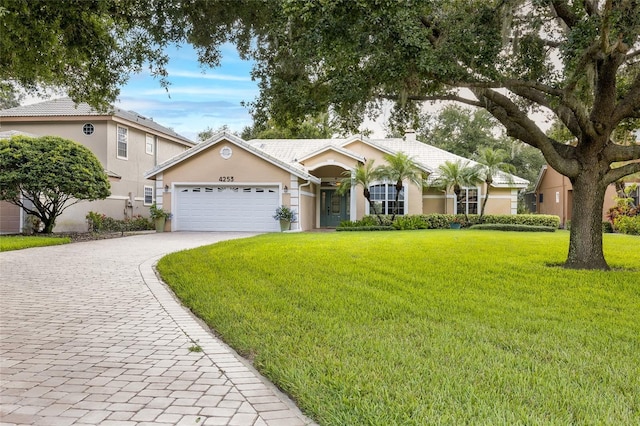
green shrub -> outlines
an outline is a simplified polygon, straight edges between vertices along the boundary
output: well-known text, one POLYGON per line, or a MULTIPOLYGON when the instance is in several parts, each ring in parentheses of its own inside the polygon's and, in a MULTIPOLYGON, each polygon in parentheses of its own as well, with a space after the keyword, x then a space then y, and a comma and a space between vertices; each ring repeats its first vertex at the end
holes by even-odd
POLYGON ((393 223, 392 227, 397 230, 406 230, 427 229, 428 227, 427 223, 423 220, 421 216, 398 216, 393 223))
MULTIPOLYGON (((448 214, 432 213, 434 214, 397 216, 394 222, 392 223, 389 216, 382 216, 383 222, 382 228, 392 227, 398 230, 427 229, 448 229, 453 222, 460 223, 462 228, 467 228, 480 223, 480 219, 479 215, 448 214)), ((552 215, 523 214, 521 215, 485 215, 483 219, 483 224, 494 224, 517 225, 550 227, 557 229, 560 224, 560 217, 552 215)), ((373 231, 375 227, 381 227, 378 218, 370 215, 356 221, 343 221, 336 230, 347 230, 344 228, 362 228, 366 227, 373 231)))
POLYGON ((107 217, 103 214, 91 211, 86 215, 86 217, 88 224, 88 228, 89 232, 101 232, 104 227, 104 222, 107 217))
POLYGON ((377 225, 373 226, 356 226, 338 227, 337 226, 336 231, 342 232, 355 231, 391 231, 395 230, 393 227, 389 226, 384 226, 377 225))
POLYGON ((122 220, 112 218, 100 213, 90 211, 86 217, 90 232, 118 232, 133 231, 154 230, 154 225, 150 219, 138 215, 122 220))
POLYGON ((529 225, 513 224, 488 224, 478 224, 474 225, 469 229, 480 230, 490 230, 505 231, 528 232, 555 232, 557 228, 548 226, 529 225))
POLYGON ((620 216, 615 218, 613 226, 618 232, 626 234, 636 235, 640 235, 640 216, 620 216))
POLYGON ((602 224, 602 232, 605 233, 613 233, 614 231, 612 223, 608 221, 603 221, 602 224))
POLYGON ((517 215, 485 215, 482 223, 499 224, 529 225, 536 226, 543 226, 559 228, 560 224, 560 218, 555 215, 527 214, 517 215))
POLYGON ((393 224, 392 223, 389 216, 381 216, 383 222, 382 226, 377 216, 372 215, 368 215, 359 220, 353 221, 345 221, 341 222, 338 228, 346 228, 355 227, 359 228, 364 227, 374 227, 378 226, 389 227, 393 224))

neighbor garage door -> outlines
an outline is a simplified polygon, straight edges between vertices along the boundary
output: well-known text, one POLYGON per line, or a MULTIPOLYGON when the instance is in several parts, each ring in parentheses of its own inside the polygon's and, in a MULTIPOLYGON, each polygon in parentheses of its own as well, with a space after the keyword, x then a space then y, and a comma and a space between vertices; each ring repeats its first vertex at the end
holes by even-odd
POLYGON ((244 186, 231 187, 205 186, 176 187, 176 229, 180 231, 245 231, 256 232, 279 231, 279 223, 272 217, 279 203, 278 187, 244 186))

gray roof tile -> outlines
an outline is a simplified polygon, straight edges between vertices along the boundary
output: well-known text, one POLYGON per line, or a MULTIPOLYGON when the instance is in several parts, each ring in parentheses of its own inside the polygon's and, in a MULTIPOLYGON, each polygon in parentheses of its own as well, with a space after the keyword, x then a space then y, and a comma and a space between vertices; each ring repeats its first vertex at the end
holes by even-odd
POLYGON ((0 117, 57 117, 80 116, 114 116, 135 123, 177 139, 189 146, 194 146, 194 142, 171 129, 161 125, 151 119, 138 114, 137 112, 124 110, 116 107, 112 107, 112 111, 105 113, 101 113, 85 103, 75 104, 71 98, 60 98, 29 105, 15 107, 10 109, 0 110, 0 117))

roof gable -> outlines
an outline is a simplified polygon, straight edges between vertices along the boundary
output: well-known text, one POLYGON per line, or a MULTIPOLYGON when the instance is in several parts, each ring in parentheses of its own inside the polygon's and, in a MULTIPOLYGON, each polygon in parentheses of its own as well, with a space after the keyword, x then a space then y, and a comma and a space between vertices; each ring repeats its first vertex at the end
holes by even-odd
POLYGON ((320 183, 320 179, 307 173, 304 169, 296 167, 272 156, 256 147, 246 142, 237 136, 224 132, 220 132, 207 140, 162 163, 145 173, 144 177, 148 179, 200 153, 210 149, 222 142, 227 142, 255 155, 260 158, 303 179, 309 180, 315 183, 320 183))
MULTIPOLYGON (((297 160, 303 164, 308 161, 330 152, 355 160, 356 162, 360 162, 364 163, 366 160, 365 158, 355 153, 343 148, 333 145, 327 145, 297 160)), ((322 165, 327 165, 325 164, 320 164, 313 167, 307 166, 310 170, 316 169, 322 165)), ((335 165, 339 165, 336 162, 335 165)))

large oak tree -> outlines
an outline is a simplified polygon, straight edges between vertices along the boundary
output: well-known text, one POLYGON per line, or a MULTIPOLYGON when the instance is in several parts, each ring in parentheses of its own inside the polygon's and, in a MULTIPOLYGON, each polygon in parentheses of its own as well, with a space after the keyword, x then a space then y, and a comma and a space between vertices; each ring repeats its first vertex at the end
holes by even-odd
MULTIPOLYGON (((601 215, 606 187, 622 177, 640 170, 640 144, 620 145, 611 139, 617 127, 631 124, 640 117, 640 2, 636 0, 521 0, 375 1, 329 0, 321 2, 292 0, 262 3, 240 2, 235 13, 222 19, 233 24, 228 29, 245 41, 244 48, 258 60, 255 75, 261 79, 261 96, 254 106, 258 115, 284 120, 330 108, 346 127, 356 129, 367 113, 380 107, 380 100, 389 99, 395 103, 394 120, 416 111, 419 103, 437 100, 455 101, 486 110, 506 128, 507 134, 540 150, 549 164, 571 180, 573 187, 573 216, 566 268, 608 269, 602 250, 601 215), (576 142, 567 144, 549 138, 530 116, 533 111, 541 108, 554 114, 572 134, 576 142), (254 19, 247 5, 252 3, 259 18, 254 19), (249 34, 254 37, 254 45, 245 44, 249 34)), ((190 37, 197 46, 211 46, 221 37, 215 8, 197 7, 190 37)))

